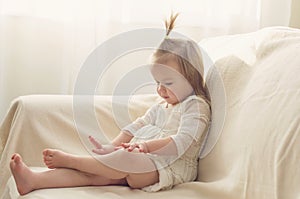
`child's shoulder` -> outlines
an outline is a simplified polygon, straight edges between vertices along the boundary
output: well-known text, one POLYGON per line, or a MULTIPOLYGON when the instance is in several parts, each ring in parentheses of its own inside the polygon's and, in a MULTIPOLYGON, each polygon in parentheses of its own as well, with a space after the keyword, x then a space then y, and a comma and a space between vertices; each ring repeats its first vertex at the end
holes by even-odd
POLYGON ((201 97, 196 95, 192 95, 188 97, 183 101, 181 103, 181 108, 186 111, 198 111, 203 113, 204 112, 208 114, 209 114, 210 110, 210 105, 201 97))
POLYGON ((180 103, 185 104, 190 104, 195 103, 208 105, 209 107, 209 105, 206 101, 206 100, 201 97, 197 95, 190 95, 192 96, 188 96, 185 100, 180 103))
MULTIPOLYGON (((192 95, 190 96, 189 96, 185 99, 176 105, 172 107, 169 106, 170 108, 175 110, 179 110, 179 109, 184 112, 188 109, 192 109, 196 110, 201 109, 205 109, 209 110, 210 109, 210 105, 201 97, 196 95, 192 95)), ((156 103, 151 107, 154 109, 164 109, 167 107, 168 107, 167 103, 166 101, 162 99, 162 100, 156 103)))

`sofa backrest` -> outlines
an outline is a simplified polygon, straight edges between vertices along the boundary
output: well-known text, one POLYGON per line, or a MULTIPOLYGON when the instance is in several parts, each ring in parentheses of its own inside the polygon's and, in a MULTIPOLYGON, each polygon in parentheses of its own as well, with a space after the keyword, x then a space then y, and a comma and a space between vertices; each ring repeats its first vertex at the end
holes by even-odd
POLYGON ((198 181, 215 182, 230 180, 228 184, 222 187, 232 191, 241 191, 251 198, 263 198, 262 193, 269 197, 275 194, 279 198, 297 198, 297 187, 300 183, 300 105, 300 30, 282 27, 264 28, 253 33, 222 37, 205 40, 199 43, 215 63, 214 67, 208 73, 207 80, 211 88, 220 88, 220 81, 217 77, 221 77, 226 99, 220 99, 220 93, 212 91, 212 99, 217 103, 221 102, 225 106, 223 110, 216 106, 212 107, 213 111, 212 126, 222 126, 222 128, 210 128, 221 132, 210 131, 212 136, 208 137, 208 144, 199 163, 198 181), (214 123, 222 121, 215 116, 219 114, 226 115, 222 125, 214 123))

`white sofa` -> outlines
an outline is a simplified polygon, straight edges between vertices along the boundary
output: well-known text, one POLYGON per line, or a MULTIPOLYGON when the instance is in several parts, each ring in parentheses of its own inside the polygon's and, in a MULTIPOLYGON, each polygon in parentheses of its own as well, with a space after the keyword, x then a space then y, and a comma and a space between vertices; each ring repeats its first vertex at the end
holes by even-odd
MULTIPOLYGON (((86 135, 79 136, 73 119, 72 96, 59 96, 51 95, 18 97, 12 104, 0 128, 0 152, 1 156, 0 169, 0 191, 2 198, 62 198, 66 199, 83 198, 146 198, 160 198, 243 199, 295 199, 300 198, 300 93, 300 30, 283 27, 273 27, 246 34, 209 38, 200 42, 201 47, 207 52, 215 64, 215 68, 210 70, 207 77, 213 100, 212 106, 213 112, 212 124, 206 146, 199 161, 199 173, 196 181, 175 186, 172 190, 150 193, 119 186, 65 188, 37 190, 21 197, 17 194, 13 179, 9 170, 9 164, 10 156, 16 152, 20 153, 27 164, 37 170, 47 169, 43 165, 41 152, 45 147, 57 148, 76 154, 89 154, 89 147, 84 147, 83 140, 86 135)), ((112 108, 114 104, 111 96, 98 96, 95 101, 96 107, 96 116, 108 138, 112 138, 120 131, 113 116, 112 108)), ((133 97, 129 104, 117 104, 121 107, 128 107, 132 119, 143 114, 146 109, 157 100, 157 95, 141 95, 133 97)), ((119 117, 127 113, 119 113, 119 117)))

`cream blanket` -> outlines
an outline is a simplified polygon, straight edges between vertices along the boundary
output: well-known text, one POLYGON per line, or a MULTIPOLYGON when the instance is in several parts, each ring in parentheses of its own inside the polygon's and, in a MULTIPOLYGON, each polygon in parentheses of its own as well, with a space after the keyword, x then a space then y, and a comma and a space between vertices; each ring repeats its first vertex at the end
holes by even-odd
MULTIPOLYGON (((171 198, 234 199, 295 199, 300 197, 299 187, 300 183, 300 77, 300 30, 276 27, 264 29, 253 33, 220 37, 203 40, 200 44, 212 58, 217 67, 208 73, 208 81, 213 100, 213 118, 211 130, 206 147, 199 162, 199 173, 197 181, 176 186, 172 190, 155 193, 149 193, 124 187, 111 186, 101 187, 89 187, 54 189, 37 190, 21 198, 132 198, 171 198), (222 94, 223 87, 225 92, 225 100, 222 94)), ((0 192, 3 198, 18 198, 15 186, 8 167, 10 156, 15 152, 20 153, 28 165, 40 170, 43 165, 41 151, 46 147, 57 148, 75 154, 88 154, 89 147, 82 146, 86 135, 79 136, 74 122, 72 104, 72 96, 46 96, 26 96, 17 98, 12 104, 7 115, 0 128, 0 150, 1 156, 0 169, 0 192)), ((113 116, 112 107, 117 104, 120 118, 129 114, 132 120, 143 113, 146 109, 157 100, 157 96, 142 95, 133 97, 129 104, 116 102, 109 96, 100 96, 95 99, 96 109, 95 114, 105 135, 111 140, 119 131, 119 126, 130 121, 115 121, 113 116)))

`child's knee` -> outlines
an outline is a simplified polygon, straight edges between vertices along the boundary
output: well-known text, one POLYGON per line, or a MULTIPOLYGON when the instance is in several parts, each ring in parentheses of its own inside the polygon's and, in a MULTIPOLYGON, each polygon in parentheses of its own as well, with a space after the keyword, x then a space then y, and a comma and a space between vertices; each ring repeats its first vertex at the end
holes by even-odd
POLYGON ((136 189, 140 189, 144 187, 145 186, 141 186, 141 183, 136 178, 131 176, 132 175, 128 175, 126 178, 127 183, 130 188, 136 189))
POLYGON ((159 180, 159 176, 157 171, 153 171, 151 172, 140 174, 129 174, 126 178, 127 184, 132 188, 138 189, 143 188, 147 186, 152 185, 158 182, 159 180))

